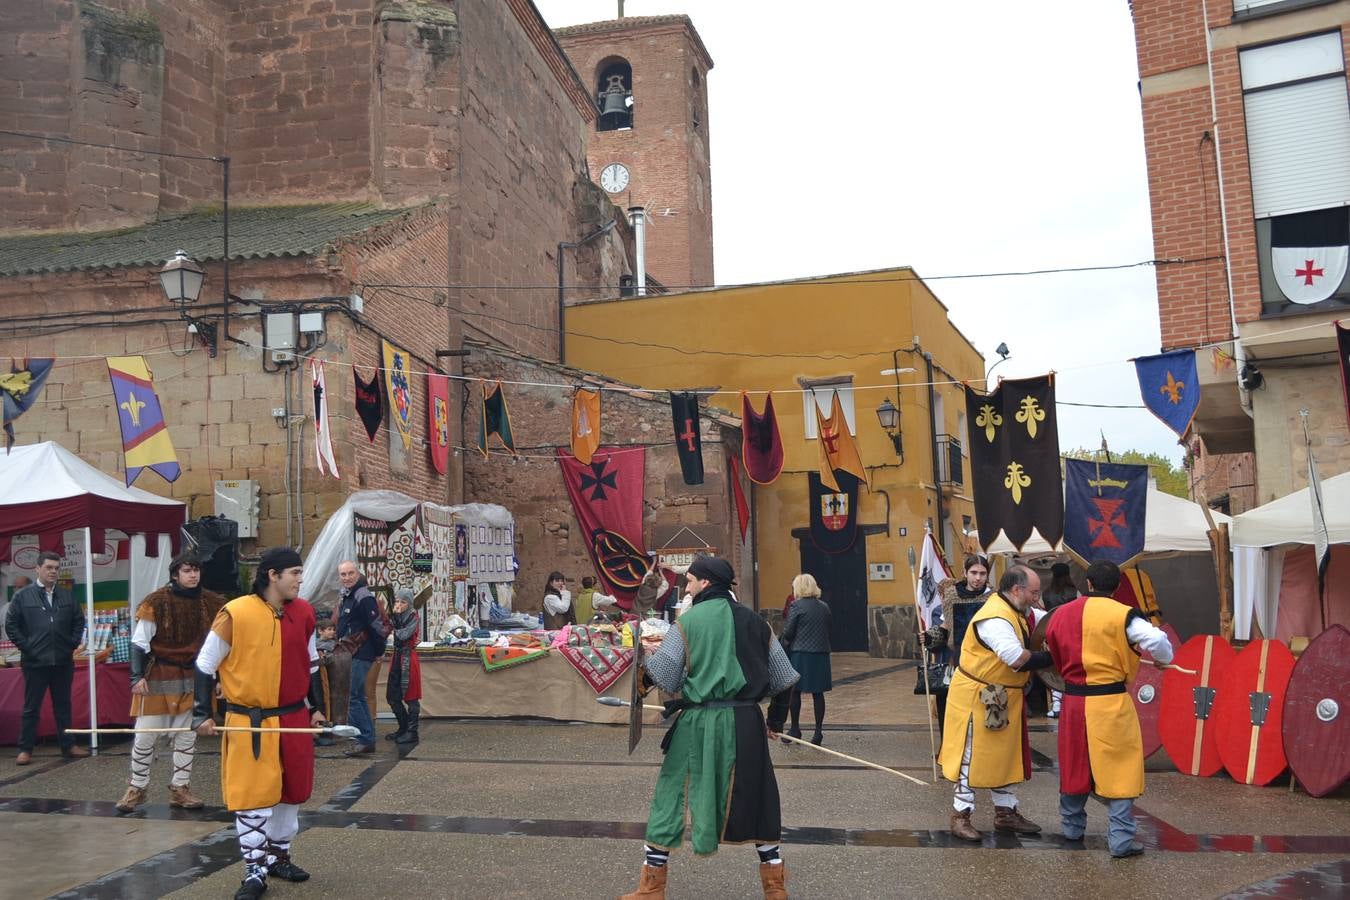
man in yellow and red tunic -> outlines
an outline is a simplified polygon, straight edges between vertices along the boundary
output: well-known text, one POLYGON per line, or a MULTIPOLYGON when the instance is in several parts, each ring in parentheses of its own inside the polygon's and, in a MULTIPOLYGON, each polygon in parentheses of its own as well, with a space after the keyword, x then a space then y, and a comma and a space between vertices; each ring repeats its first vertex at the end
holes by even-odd
POLYGON ((1162 664, 1171 660, 1174 652, 1164 632, 1152 625, 1140 611, 1112 599, 1120 581, 1120 570, 1113 562, 1095 561, 1087 570, 1088 595, 1053 609, 1046 630, 1046 645, 1065 681, 1058 737, 1058 748, 1061 788, 1060 810, 1064 836, 1070 840, 1080 840, 1086 831, 1086 802, 1093 792, 1107 802, 1109 820, 1108 843, 1112 857, 1125 858, 1143 854, 1143 845, 1134 840, 1136 829, 1132 801, 1144 791, 1144 760, 1138 715, 1126 687, 1138 671, 1140 647, 1162 664))
MULTIPOLYGON (((293 549, 282 547, 264 551, 253 584, 254 593, 232 600, 220 611, 198 657, 193 724, 202 737, 217 734, 210 710, 215 677, 219 679, 227 727, 265 728, 322 726, 324 720, 321 704, 313 695, 311 674, 317 670, 318 656, 315 641, 315 610, 298 596, 302 574, 301 559, 293 549)), ((298 806, 309 798, 313 785, 314 755, 312 734, 226 732, 221 737, 221 780, 224 803, 236 816, 236 830, 247 872, 235 900, 255 900, 266 891, 268 874, 290 881, 305 881, 310 875, 290 860, 289 847, 298 829, 298 806)))

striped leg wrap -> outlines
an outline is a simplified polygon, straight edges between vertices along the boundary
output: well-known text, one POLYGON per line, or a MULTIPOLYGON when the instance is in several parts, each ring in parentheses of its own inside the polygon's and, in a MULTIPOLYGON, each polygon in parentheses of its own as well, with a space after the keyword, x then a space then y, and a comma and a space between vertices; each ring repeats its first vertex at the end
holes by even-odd
POLYGON ((645 846, 645 859, 646 865, 655 868, 663 867, 667 864, 669 857, 669 852, 665 850, 659 849, 649 844, 645 846))

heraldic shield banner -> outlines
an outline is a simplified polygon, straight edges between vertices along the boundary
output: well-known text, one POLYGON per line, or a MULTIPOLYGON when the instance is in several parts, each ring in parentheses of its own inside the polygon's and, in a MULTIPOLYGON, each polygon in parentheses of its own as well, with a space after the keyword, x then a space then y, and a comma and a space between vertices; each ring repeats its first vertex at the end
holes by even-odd
POLYGON ((809 472, 810 536, 814 545, 823 552, 831 554, 843 553, 853 546, 857 532, 858 480, 849 473, 838 471, 836 475, 840 491, 824 485, 818 472, 809 472))
POLYGON ((1200 393, 1195 350, 1184 349, 1147 357, 1134 359, 1142 400, 1152 413, 1180 437, 1184 437, 1198 408, 1200 393))
POLYGON ((1064 520, 1053 374, 1035 378, 1003 381, 991 394, 981 394, 966 386, 973 488, 980 545, 987 549, 1002 531, 1019 550, 1035 529, 1052 546, 1060 541, 1064 520))
POLYGON ((592 562, 604 585, 606 593, 614 594, 623 610, 631 609, 638 589, 650 563, 643 547, 642 517, 645 471, 645 448, 601 448, 593 455, 589 464, 583 464, 564 449, 558 447, 557 454, 565 486, 577 520, 581 527, 592 562))
POLYGON ((1144 551, 1145 521, 1148 486, 1148 466, 1142 465, 1099 463, 1087 460, 1067 459, 1065 463, 1065 497, 1064 546, 1086 564, 1103 560, 1123 566, 1144 551))

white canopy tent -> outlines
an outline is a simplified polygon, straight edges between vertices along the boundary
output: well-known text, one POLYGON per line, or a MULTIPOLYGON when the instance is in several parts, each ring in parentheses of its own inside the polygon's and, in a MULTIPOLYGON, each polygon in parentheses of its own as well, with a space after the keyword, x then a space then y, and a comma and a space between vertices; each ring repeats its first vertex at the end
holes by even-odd
MULTIPOLYGON (((1208 536, 1209 525, 1200 504, 1160 491, 1150 485, 1146 502, 1144 554, 1188 552, 1211 552, 1208 536)), ((1020 553, 1024 556, 1063 552, 1062 543, 1053 547, 1036 532, 1019 551, 1002 532, 986 552, 992 553, 1020 553)), ((1228 523, 1233 520, 1218 511, 1210 511, 1216 525, 1228 523)))
MULTIPOLYGON (((52 441, 16 447, 0 457, 0 538, 8 545, 15 535, 32 534, 61 543, 66 531, 83 531, 87 621, 92 633, 94 584, 93 565, 94 529, 99 529, 98 545, 102 545, 102 532, 109 529, 124 532, 130 539, 129 597, 138 598, 166 582, 174 539, 186 518, 186 504, 126 485, 52 441), (158 557, 147 557, 145 541, 148 535, 156 536, 158 557)), ((97 727, 97 688, 93 658, 89 657, 91 726, 97 727)), ((92 743, 97 749, 97 734, 92 743)))
MULTIPOLYGON (((1240 639, 1250 638, 1253 620, 1268 638, 1276 635, 1285 555, 1295 546, 1315 544, 1310 489, 1305 488, 1238 515, 1232 522, 1230 538, 1234 557, 1234 612, 1235 636, 1240 639)), ((1350 472, 1322 481, 1323 506, 1331 544, 1350 544, 1350 472)))

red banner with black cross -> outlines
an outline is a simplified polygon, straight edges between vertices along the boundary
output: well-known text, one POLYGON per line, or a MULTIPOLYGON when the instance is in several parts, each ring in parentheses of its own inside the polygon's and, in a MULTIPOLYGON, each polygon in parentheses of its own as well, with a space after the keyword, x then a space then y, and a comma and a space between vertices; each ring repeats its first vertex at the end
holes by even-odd
POLYGON ((642 522, 645 470, 645 448, 602 447, 593 454, 589 464, 583 464, 563 448, 556 449, 564 483, 593 564, 607 592, 616 597, 621 608, 629 610, 650 564, 643 545, 642 522))

